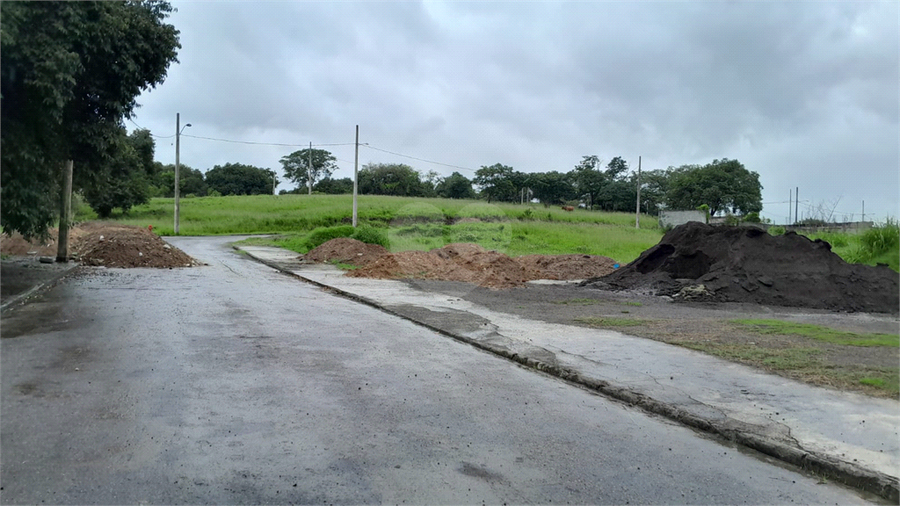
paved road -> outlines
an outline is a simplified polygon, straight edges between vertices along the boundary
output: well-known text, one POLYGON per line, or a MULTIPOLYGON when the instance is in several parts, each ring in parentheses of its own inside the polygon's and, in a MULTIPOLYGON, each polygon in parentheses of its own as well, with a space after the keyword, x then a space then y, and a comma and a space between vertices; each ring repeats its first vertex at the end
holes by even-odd
POLYGON ((769 463, 675 425, 518 366, 369 307, 334 296, 240 256, 228 249, 222 237, 171 241, 209 266, 174 270, 111 270, 67 279, 38 300, 3 314, 0 380, 0 499, 4 503, 523 503, 864 503, 857 493, 769 463))

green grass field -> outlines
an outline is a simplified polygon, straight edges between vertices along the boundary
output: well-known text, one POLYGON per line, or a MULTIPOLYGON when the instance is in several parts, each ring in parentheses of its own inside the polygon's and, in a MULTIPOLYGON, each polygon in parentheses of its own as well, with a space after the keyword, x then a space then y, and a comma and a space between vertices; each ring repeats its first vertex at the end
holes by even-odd
MULTIPOLYGON (((487 203, 483 201, 379 196, 366 195, 358 197, 358 222, 383 232, 388 248, 393 251, 427 250, 455 242, 470 242, 514 256, 529 254, 565 254, 576 253, 608 256, 624 264, 635 259, 640 253, 658 243, 663 234, 655 218, 642 215, 640 229, 634 228, 634 214, 576 210, 570 213, 556 207, 528 204, 487 203)), ((352 197, 348 195, 260 195, 215 197, 181 198, 180 235, 274 234, 279 237, 254 241, 260 244, 274 244, 305 254, 311 246, 310 237, 324 228, 350 225, 352 215, 352 197)), ((900 270, 900 249, 897 245, 897 221, 890 221, 885 225, 860 235, 829 233, 809 236, 829 241, 834 252, 849 262, 873 265, 884 263, 896 271, 900 270)), ((161 235, 172 235, 174 231, 174 201, 170 198, 154 198, 150 203, 133 208, 129 213, 113 215, 116 221, 143 227, 150 225, 161 235)), ((77 206, 76 221, 94 220, 97 216, 83 203, 77 206)))
MULTIPOLYGON (((608 256, 624 264, 636 258, 640 253, 656 244, 663 235, 654 217, 641 216, 641 229, 634 228, 634 214, 579 210, 568 212, 556 207, 546 208, 540 205, 490 204, 483 201, 372 196, 359 196, 358 201, 358 222, 384 232, 391 251, 427 250, 455 242, 471 242, 514 256, 529 254, 559 254, 578 253, 608 256)), ((181 198, 180 235, 273 234, 278 238, 256 239, 256 243, 268 243, 303 253, 309 249, 311 236, 324 228, 351 224, 353 198, 348 195, 262 195, 256 196, 181 198)), ((150 225, 161 235, 173 235, 174 199, 156 198, 148 204, 136 207, 126 214, 113 216, 116 221, 142 227, 150 225)), ((88 207, 80 206, 76 216, 78 222, 97 218, 88 207)))

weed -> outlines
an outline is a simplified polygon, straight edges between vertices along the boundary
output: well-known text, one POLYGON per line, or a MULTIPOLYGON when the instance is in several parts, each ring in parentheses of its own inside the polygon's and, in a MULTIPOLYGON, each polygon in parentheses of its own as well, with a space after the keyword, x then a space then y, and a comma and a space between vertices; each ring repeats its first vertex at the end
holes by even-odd
POLYGON ((859 383, 866 385, 882 388, 884 387, 886 382, 882 378, 878 378, 864 377, 859 380, 859 383))

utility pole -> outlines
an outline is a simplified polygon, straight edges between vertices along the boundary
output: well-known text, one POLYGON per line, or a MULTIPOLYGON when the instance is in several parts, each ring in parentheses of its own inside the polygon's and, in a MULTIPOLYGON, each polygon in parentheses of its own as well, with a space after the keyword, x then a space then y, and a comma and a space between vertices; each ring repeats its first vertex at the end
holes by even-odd
POLYGON ((640 208, 640 200, 641 180, 640 182, 641 174, 641 156, 639 156, 639 163, 637 179, 637 188, 636 211, 636 229, 639 229, 640 225, 639 226, 640 208))
POLYGON ((794 222, 799 224, 799 217, 798 213, 799 203, 799 187, 795 187, 795 203, 794 222))
POLYGON ((276 195, 276 173, 273 169, 272 173, 273 179, 273 196, 276 195))
POLYGON ((62 167, 62 187, 58 236, 58 248, 56 262, 68 262, 68 236, 71 219, 71 199, 73 179, 73 160, 67 160, 62 167))
POLYGON ((311 177, 312 171, 312 144, 310 140, 308 154, 308 195, 312 196, 311 195, 312 191, 312 181, 311 177))
POLYGON ((788 220, 787 224, 789 225, 792 223, 791 220, 791 215, 793 208, 793 190, 789 190, 789 213, 788 220))
POLYGON ((861 221, 864 222, 865 222, 865 203, 863 199, 862 204, 862 217, 861 221))
POLYGON ((358 180, 358 163, 359 141, 359 126, 356 124, 355 156, 354 165, 353 192, 352 217, 352 226, 356 229, 358 220, 357 217, 357 202, 358 180))
MULTIPOLYGON (((176 137, 175 144, 176 148, 175 167, 174 190, 174 234, 179 235, 180 211, 180 137, 182 129, 180 126, 180 113, 176 113, 176 137)), ((191 127, 191 123, 187 123, 184 128, 191 127)))
POLYGON ((174 234, 179 235, 179 215, 180 211, 179 190, 179 180, 180 172, 179 167, 180 163, 180 113, 176 113, 176 152, 175 165, 174 188, 174 234))

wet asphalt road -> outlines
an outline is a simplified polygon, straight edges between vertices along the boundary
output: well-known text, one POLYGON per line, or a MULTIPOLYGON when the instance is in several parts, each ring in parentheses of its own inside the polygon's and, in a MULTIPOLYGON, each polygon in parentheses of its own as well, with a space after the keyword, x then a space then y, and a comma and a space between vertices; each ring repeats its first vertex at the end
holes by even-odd
POLYGON ((5 503, 192 503, 454 503, 616 503, 864 503, 859 494, 777 466, 673 424, 516 365, 367 306, 343 299, 235 254, 223 238, 180 238, 169 240, 209 266, 171 270, 101 270, 67 279, 37 300, 3 314, 0 356, 0 502, 5 503))

